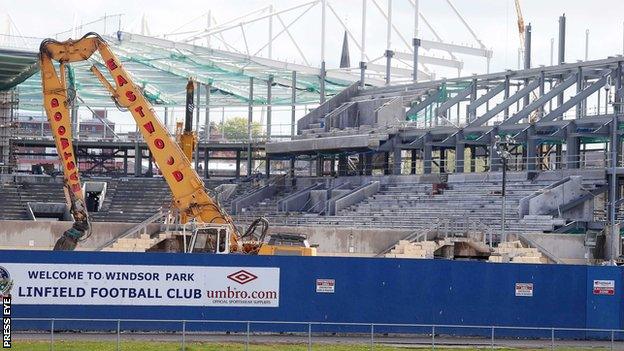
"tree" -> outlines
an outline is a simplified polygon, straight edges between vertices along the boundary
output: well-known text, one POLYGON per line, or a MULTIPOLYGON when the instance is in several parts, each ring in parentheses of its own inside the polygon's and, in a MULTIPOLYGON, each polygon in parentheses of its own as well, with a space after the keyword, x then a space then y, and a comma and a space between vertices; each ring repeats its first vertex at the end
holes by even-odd
MULTIPOLYGON (((227 120, 219 125, 219 129, 223 134, 224 138, 230 141, 243 140, 248 140, 247 118, 243 117, 235 117, 227 120)), ((261 124, 257 122, 252 122, 251 128, 252 134, 252 139, 259 139, 263 133, 263 129, 261 124)))

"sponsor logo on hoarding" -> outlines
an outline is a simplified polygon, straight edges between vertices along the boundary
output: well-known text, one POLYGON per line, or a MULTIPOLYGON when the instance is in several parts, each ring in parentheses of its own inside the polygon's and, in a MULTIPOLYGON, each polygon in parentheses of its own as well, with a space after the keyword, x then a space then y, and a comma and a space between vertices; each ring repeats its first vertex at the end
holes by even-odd
POLYGON ((5 295, 9 295, 13 284, 9 271, 5 268, 1 266, 0 267, 0 297, 5 295))
POLYGON ((596 295, 614 295, 615 293, 615 281, 613 280, 594 280, 593 283, 593 294, 596 295))
POLYGON ((236 272, 227 276, 227 278, 236 282, 242 285, 243 285, 252 281, 258 278, 257 276, 244 270, 240 270, 236 272))

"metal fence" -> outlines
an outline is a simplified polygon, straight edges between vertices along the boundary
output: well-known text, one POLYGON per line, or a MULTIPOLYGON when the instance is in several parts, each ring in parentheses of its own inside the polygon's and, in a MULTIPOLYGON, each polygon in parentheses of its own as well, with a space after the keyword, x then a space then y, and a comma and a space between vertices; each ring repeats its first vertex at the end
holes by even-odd
POLYGON ((29 340, 49 342, 51 351, 60 340, 104 341, 117 350, 123 350, 124 342, 135 340, 179 343, 182 351, 195 342, 224 342, 240 345, 241 349, 248 350, 250 345, 255 343, 306 344, 309 351, 314 345, 345 344, 369 345, 371 351, 378 345, 396 344, 435 348, 440 346, 444 348, 469 345, 481 348, 533 348, 554 350, 561 348, 619 350, 624 349, 624 329, 606 329, 547 327, 524 327, 472 325, 361 323, 309 322, 221 320, 165 320, 143 319, 76 319, 54 318, 12 318, 16 322, 24 322, 24 326, 31 326, 36 332, 18 326, 19 332, 14 333, 14 343, 29 340), (88 332, 76 334, 77 330, 88 332))

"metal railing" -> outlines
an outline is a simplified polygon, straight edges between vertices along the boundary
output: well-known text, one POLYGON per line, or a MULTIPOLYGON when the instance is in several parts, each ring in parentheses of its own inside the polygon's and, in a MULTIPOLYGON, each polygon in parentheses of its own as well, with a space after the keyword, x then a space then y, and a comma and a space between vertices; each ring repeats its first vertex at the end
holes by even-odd
POLYGON ((111 246, 115 243, 120 239, 133 235, 142 234, 147 234, 147 227, 151 224, 159 222, 165 217, 169 214, 169 209, 160 208, 156 213, 141 222, 118 235, 114 237, 110 240, 98 246, 94 251, 100 251, 111 246))
MULTIPOLYGON (((161 342, 177 342, 183 351, 195 341, 209 342, 220 335, 239 336, 237 344, 243 344, 246 351, 254 342, 253 338, 262 338, 262 343, 266 344, 270 337, 276 337, 276 343, 284 344, 284 333, 288 333, 297 344, 306 344, 310 351, 315 342, 330 344, 333 340, 337 343, 346 343, 340 340, 346 338, 353 344, 368 344, 371 351, 378 345, 397 343, 429 346, 433 349, 446 346, 471 345, 493 349, 501 347, 512 348, 524 348, 528 347, 554 350, 561 346, 568 348, 581 347, 620 350, 624 344, 624 329, 556 327, 537 327, 519 326, 389 323, 309 322, 285 321, 239 320, 120 319, 60 318, 23 318, 13 317, 12 321, 33 325, 43 323, 50 323, 47 331, 41 327, 36 328, 37 335, 17 323, 13 325, 14 343, 29 339, 28 335, 40 342, 46 338, 52 351, 59 340, 63 340, 63 333, 71 334, 70 340, 109 340, 116 345, 116 350, 122 350, 123 342, 122 337, 129 338, 132 334, 141 335, 158 332, 156 339, 161 342), (76 330, 91 332, 82 334, 75 333, 76 330)), ((141 341, 149 340, 149 336, 140 338, 141 341)))

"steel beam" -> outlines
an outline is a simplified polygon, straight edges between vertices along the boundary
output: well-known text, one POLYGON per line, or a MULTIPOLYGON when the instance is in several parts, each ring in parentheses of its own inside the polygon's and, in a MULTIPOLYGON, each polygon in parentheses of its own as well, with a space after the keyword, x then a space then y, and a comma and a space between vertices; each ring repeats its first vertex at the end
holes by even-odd
POLYGON ((589 96, 604 86, 607 81, 607 77, 612 74, 610 70, 602 76, 602 77, 578 93, 578 94, 571 98, 549 113, 541 118, 541 121, 551 121, 555 119, 563 116, 563 114, 576 105, 580 103, 589 96))
POLYGON ((470 121, 476 117, 476 112, 477 108, 486 102, 490 100, 500 93, 505 90, 506 85, 504 82, 489 90, 489 91, 477 99, 468 106, 470 121))
POLYGON ((421 40, 421 47, 427 50, 434 49, 441 50, 470 55, 484 57, 492 57, 492 50, 470 47, 460 45, 438 42, 439 41, 421 40))
MULTIPOLYGON (((515 79, 534 78, 540 76, 542 70, 548 79, 555 79, 560 75, 568 75, 571 71, 576 71, 578 67, 583 67, 585 76, 591 78, 596 78, 600 75, 594 75, 591 71, 601 70, 607 68, 616 68, 618 62, 622 60, 620 56, 610 58, 583 62, 567 63, 557 66, 541 67, 533 68, 526 70, 508 71, 495 73, 483 74, 470 77, 470 79, 476 79, 482 82, 487 81, 498 81, 503 80, 507 75, 515 79)), ((371 94, 387 94, 395 92, 404 92, 412 90, 425 89, 430 89, 438 86, 443 83, 464 82, 468 79, 465 77, 442 79, 433 81, 404 84, 400 84, 384 87, 370 88, 366 89, 366 93, 371 94)), ((411 70, 406 70, 405 76, 411 74, 411 70)), ((385 68, 383 65, 378 65, 382 68, 380 72, 385 68)))
POLYGON ((437 110, 437 116, 447 116, 447 110, 456 104, 460 102, 466 98, 472 93, 473 89, 473 83, 470 86, 459 92, 453 97, 449 99, 440 105, 437 110))
POLYGON ((433 103, 437 101, 439 92, 436 89, 436 91, 428 95, 426 99, 411 107, 406 113, 406 115, 412 115, 416 114, 424 109, 433 103))
POLYGON ((512 124, 517 123, 529 116, 531 112, 540 108, 547 103, 547 102, 555 97, 577 82, 577 74, 570 74, 565 80, 554 87, 547 93, 543 95, 512 116, 502 122, 501 125, 508 125, 512 124))
POLYGON ((535 79, 527 85, 514 94, 504 101, 499 104, 483 115, 479 117, 474 121, 469 124, 469 126, 479 126, 484 124, 491 119, 528 94, 535 89, 540 85, 540 79, 535 79))
MULTIPOLYGON (((424 55, 418 55, 418 61, 423 64, 428 64, 447 67, 458 69, 463 69, 464 63, 458 60, 436 57, 424 55)), ((408 53, 395 51, 395 56, 397 59, 409 62, 413 60, 413 53, 408 53)))

